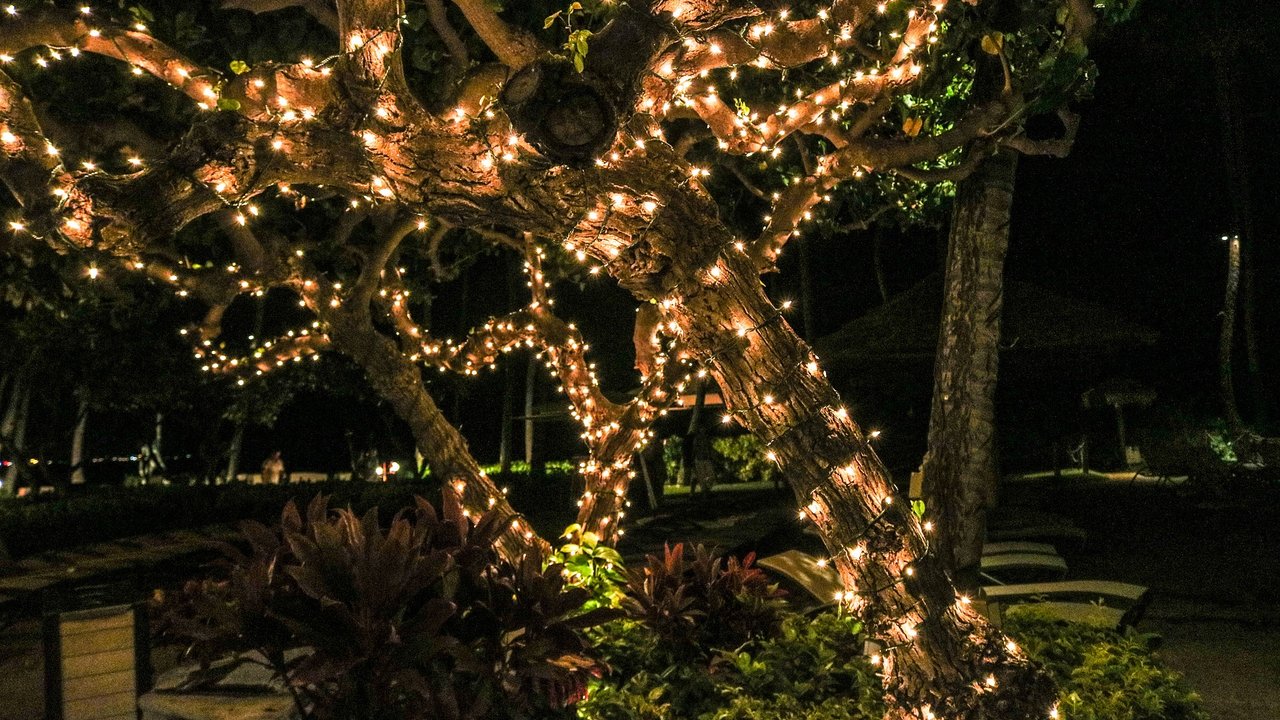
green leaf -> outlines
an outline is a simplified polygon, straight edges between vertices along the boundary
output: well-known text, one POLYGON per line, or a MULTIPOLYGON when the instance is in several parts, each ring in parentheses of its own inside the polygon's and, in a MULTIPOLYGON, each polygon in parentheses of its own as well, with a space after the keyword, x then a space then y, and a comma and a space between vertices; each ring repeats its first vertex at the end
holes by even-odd
POLYGON ((544 29, 550 29, 555 22, 562 13, 562 11, 557 11, 551 15, 546 18, 544 22, 544 29))
POLYGON ((245 62, 241 60, 234 60, 229 63, 229 67, 235 75, 240 75, 249 71, 249 65, 245 62))
POLYGON ((217 109, 225 111, 237 111, 241 109, 241 103, 237 100, 229 98, 219 98, 217 102, 217 109))

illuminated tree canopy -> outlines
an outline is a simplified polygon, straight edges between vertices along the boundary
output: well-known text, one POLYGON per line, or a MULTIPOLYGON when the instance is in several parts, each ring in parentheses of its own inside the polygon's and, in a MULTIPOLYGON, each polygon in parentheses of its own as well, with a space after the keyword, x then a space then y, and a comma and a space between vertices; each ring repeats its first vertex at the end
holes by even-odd
POLYGON ((611 538, 619 528, 632 454, 649 436, 648 426, 697 372, 711 375, 727 402, 726 416, 761 438, 823 536, 846 587, 838 601, 865 618, 894 708, 911 717, 982 718, 1047 717, 1054 692, 1043 674, 956 594, 930 549, 929 533, 894 489, 865 435, 761 283, 790 239, 820 223, 854 223, 880 212, 920 213, 994 151, 1061 155, 1077 125, 1067 106, 1093 82, 1085 46, 1099 24, 1124 17, 1132 3, 1079 0, 841 0, 793 3, 740 0, 648 0, 498 7, 489 0, 340 0, 336 3, 238 0, 223 5, 267 14, 251 20, 237 13, 242 46, 196 28, 195 14, 157 17, 143 8, 10 6, 0 22, 0 176, 20 208, 5 219, 14 245, 41 243, 84 258, 95 274, 139 273, 209 307, 192 336, 206 368, 246 378, 330 348, 352 358, 410 428, 433 470, 473 513, 496 506, 514 518, 503 549, 514 554, 537 537, 483 472, 423 386, 424 367, 471 374, 519 344, 538 346, 565 390, 590 451, 580 523, 611 538), (490 244, 523 257, 531 291, 528 303, 452 342, 414 321, 410 285, 396 263, 406 252, 433 255, 456 241, 490 244), (545 263, 574 263, 629 290, 640 306, 633 334, 643 389, 628 403, 612 402, 601 393, 577 328, 556 316, 545 263), (223 314, 237 298, 274 291, 292 293, 311 321, 238 357, 218 342, 223 314), (300 41, 270 32, 276 10, 317 46, 269 60, 271 47, 300 41), (1057 115, 1056 133, 1034 138, 1023 130, 1029 119, 1057 115), (81 83, 49 88, 51 75, 79 75, 81 83), (140 124, 129 103, 145 106, 156 118, 140 124), (746 186, 748 200, 735 205, 727 188, 746 186))

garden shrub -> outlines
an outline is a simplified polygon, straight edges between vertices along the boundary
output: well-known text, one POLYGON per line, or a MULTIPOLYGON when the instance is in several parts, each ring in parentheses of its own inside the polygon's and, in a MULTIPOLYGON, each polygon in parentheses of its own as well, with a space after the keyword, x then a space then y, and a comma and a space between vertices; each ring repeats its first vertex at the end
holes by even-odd
POLYGON ((304 717, 320 720, 413 720, 417 718, 486 718, 520 720, 572 717, 571 705, 583 696, 588 679, 603 669, 579 632, 620 614, 610 609, 583 610, 590 593, 567 585, 562 564, 544 564, 536 549, 514 564, 498 558, 495 542, 511 518, 491 512, 473 522, 450 494, 445 494, 442 514, 419 497, 413 510, 396 513, 386 530, 379 525, 376 508, 361 517, 348 510, 329 511, 325 497, 316 497, 303 517, 292 502, 287 505, 277 530, 252 521, 242 526, 252 549, 245 555, 229 547, 230 565, 224 578, 190 582, 160 613, 162 636, 186 644, 204 667, 232 652, 257 651, 287 685, 304 717), (294 658, 287 652, 298 647, 307 651, 294 658))
POLYGON ((860 712, 881 716, 880 687, 862 653, 861 625, 846 615, 830 612, 812 618, 787 611, 778 588, 753 564, 753 557, 723 558, 698 545, 689 554, 681 544, 647 557, 644 567, 626 572, 627 583, 621 605, 630 616, 593 630, 591 635, 610 668, 610 676, 593 684, 587 699, 579 707, 580 717, 596 720, 680 720, 698 718, 849 718, 860 712))
POLYGON ((715 438, 712 444, 716 462, 722 473, 730 482, 776 482, 780 477, 780 472, 775 462, 767 459, 765 446, 752 434, 743 434, 737 436, 715 438))
POLYGON ((1056 620, 1033 605, 1013 607, 1007 615, 1004 630, 1033 657, 1045 664, 1059 684, 1061 713, 1070 720, 1208 720, 1199 696, 1184 683, 1180 675, 1164 666, 1153 651, 1156 637, 1131 631, 1123 633, 1110 629, 1056 620))
MULTIPOLYGON (((712 455, 711 460, 716 468, 717 482, 733 483, 740 482, 777 482, 780 478, 780 471, 774 462, 767 460, 765 447, 755 436, 748 434, 714 438, 711 443, 712 455)), ((676 436, 665 439, 663 446, 663 461, 666 466, 667 478, 678 478, 684 438, 676 436)))
POLYGON ((883 714, 880 684, 863 653, 859 622, 833 611, 810 617, 789 612, 772 637, 759 638, 731 648, 714 648, 709 658, 696 659, 677 651, 636 620, 615 621, 592 633, 612 673, 593 685, 587 699, 579 707, 579 716, 591 720, 701 720, 809 718, 880 718, 883 714))
MULTIPOLYGON (((684 619, 709 606, 688 581, 677 583, 670 578, 696 575, 688 566, 694 564, 670 549, 662 558, 649 556, 650 588, 662 588, 661 599, 637 602, 637 592, 654 592, 638 585, 632 572, 623 605, 632 615, 589 631, 611 672, 592 684, 587 699, 578 706, 579 718, 596 720, 881 720, 884 710, 880 681, 863 653, 862 627, 856 619, 833 609, 810 616, 779 609, 776 624, 743 637, 725 633, 699 636, 703 651, 692 651, 688 637, 698 633, 684 619), (687 568, 678 573, 667 568, 673 566, 687 568)), ((1010 610, 1004 628, 1030 656, 1045 664, 1059 683, 1061 717, 1071 720, 1208 720, 1197 696, 1152 653, 1153 636, 1058 621, 1031 605, 1010 610)), ((753 601, 730 593, 729 613, 750 612, 753 601)))

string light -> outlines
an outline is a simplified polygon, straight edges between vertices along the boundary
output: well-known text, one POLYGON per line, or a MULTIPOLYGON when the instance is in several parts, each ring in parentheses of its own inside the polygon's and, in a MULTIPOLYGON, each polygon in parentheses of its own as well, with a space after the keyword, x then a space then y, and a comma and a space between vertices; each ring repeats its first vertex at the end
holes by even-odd
MULTIPOLYGON (((881 61, 866 61, 856 55, 855 31, 834 6, 815 9, 816 24, 785 8, 742 23, 743 34, 712 35, 684 31, 680 51, 660 62, 657 85, 636 104, 650 114, 652 128, 634 131, 660 140, 664 133, 657 123, 675 108, 690 108, 707 122, 722 151, 755 157, 765 164, 785 159, 783 140, 797 133, 839 137, 851 109, 864 107, 924 75, 925 49, 938 38, 937 16, 947 3, 940 1, 918 6, 884 2, 875 7, 882 19, 864 20, 899 42, 881 61), (775 113, 760 99, 734 98, 724 79, 737 80, 739 72, 797 66, 815 62, 836 81, 814 90, 787 88, 775 113), (771 51, 771 44, 795 37, 808 26, 813 49, 797 61, 771 51)), ((563 387, 592 456, 580 470, 598 480, 586 500, 624 498, 631 462, 595 456, 607 439, 627 435, 642 447, 650 432, 616 413, 619 406, 602 400, 595 372, 583 358, 586 346, 574 332, 570 342, 551 344, 537 336, 538 323, 495 323, 460 343, 436 341, 415 325, 400 323, 394 307, 407 308, 408 291, 393 281, 378 287, 399 333, 419 359, 472 375, 518 344, 536 344, 563 387)), ((817 161, 817 170, 770 197, 772 205, 762 236, 751 242, 736 240, 714 259, 700 258, 697 282, 675 287, 660 303, 666 320, 654 334, 659 350, 641 393, 623 406, 645 416, 659 415, 678 393, 681 381, 662 367, 683 362, 676 349, 688 330, 675 319, 686 298, 737 283, 745 263, 774 258, 804 223, 816 220, 836 181, 860 177, 877 168, 851 164, 839 149, 817 161)), ((604 188, 597 206, 572 236, 576 245, 568 251, 594 275, 613 268, 630 247, 640 243, 668 200, 655 194, 640 194, 616 184, 604 188), (624 215, 623 224, 641 215, 650 223, 641 231, 609 227, 612 218, 624 215)), ((499 109, 466 101, 444 116, 455 124, 448 132, 484 139, 466 171, 480 170, 497 184, 496 169, 534 150, 509 131, 499 109)), ((270 107, 246 107, 244 115, 261 112, 273 122, 272 134, 256 136, 278 154, 297 152, 300 135, 280 134, 281 123, 315 119, 324 106, 306 107, 306 92, 295 94, 276 81, 265 95, 267 84, 256 68, 253 77, 232 81, 270 107)), ((823 376, 815 359, 799 358, 781 369, 766 391, 751 390, 759 405, 737 405, 722 418, 725 423, 738 416, 756 430, 772 421, 781 427, 800 406, 787 390, 790 381, 810 382, 823 376)), ((697 362, 714 367, 722 357, 756 351, 774 318, 729 317, 719 345, 697 355, 697 362)), ((354 209, 416 200, 416 194, 402 175, 365 177, 348 200, 354 209)), ((363 120, 377 129, 345 128, 378 164, 401 142, 385 121, 397 116, 379 99, 363 120)), ((189 95, 205 99, 199 107, 216 108, 220 91, 208 71, 178 59, 167 63, 168 80, 189 95)), ((198 181, 236 209, 234 219, 243 226, 260 215, 258 206, 248 203, 260 190, 235 179, 208 177, 198 181)), ((399 35, 387 39, 379 29, 359 29, 338 40, 348 54, 359 54, 363 68, 398 50, 399 35)), ((317 313, 347 311, 339 282, 329 289, 308 288, 298 301, 317 313)), ((613 169, 647 151, 644 139, 622 138, 595 163, 613 169)), ((55 223, 33 218, 38 228, 56 224, 75 234, 94 228, 95 217, 68 204, 55 223)), ((292 70, 317 82, 331 72, 332 61, 306 58, 292 70)), ((80 51, 80 47, 43 49, 30 60, 41 68, 80 51)), ((815 422, 840 422, 840 433, 856 433, 845 408, 832 405, 815 422)), ((272 280, 239 276, 240 270, 227 271, 236 288, 260 293, 272 280)), ((544 322, 552 301, 543 288, 523 314, 544 322)), ((703 194, 711 170, 693 165, 687 171, 691 192, 703 194)), ((38 149, 40 142, 25 140, 6 126, 0 137, 6 147, 20 142, 38 149)), ((209 367, 245 363, 205 349, 209 367)), ((839 482, 855 482, 854 463, 830 470, 839 482)), ((141 74, 156 64, 126 56, 130 72, 141 74)), ((74 177, 57 196, 61 205, 78 193, 74 177)), ((600 519, 601 526, 617 527, 624 514, 621 509, 600 519)), ((167 270, 138 261, 136 270, 158 276, 167 270)), ((860 543, 847 552, 856 561, 869 552, 860 543)), ((486 506, 497 502, 496 495, 480 493, 475 499, 486 506)), ((145 172, 141 157, 126 160, 132 171, 145 172)), ((840 599, 851 603, 866 595, 847 590, 840 599)), ((816 517, 824 508, 816 499, 805 507, 816 517)), ((102 172, 91 160, 81 162, 85 173, 102 172)), ((27 223, 17 219, 8 223, 13 232, 24 231, 27 223)), ((47 156, 58 159, 58 149, 46 143, 47 156)), ((892 496, 884 496, 882 515, 892 506, 892 496)), ((103 29, 92 27, 87 37, 103 37, 103 29)), ((916 624, 901 627, 914 638, 916 624)), ((673 18, 684 17, 683 6, 677 6, 673 18)), ((14 62, 13 56, 0 54, 0 62, 14 62)), ((544 285, 540 271, 530 282, 544 285)), ((10 4, 5 13, 16 17, 17 9, 10 4)), ((770 448, 767 457, 776 462, 779 455, 770 448)))

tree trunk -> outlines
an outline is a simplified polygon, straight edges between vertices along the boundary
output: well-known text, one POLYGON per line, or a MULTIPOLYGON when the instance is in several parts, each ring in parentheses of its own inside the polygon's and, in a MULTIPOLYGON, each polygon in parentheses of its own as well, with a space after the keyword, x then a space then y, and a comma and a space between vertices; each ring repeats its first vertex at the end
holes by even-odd
POLYGON ((70 483, 74 485, 80 485, 86 482, 84 467, 84 447, 89 411, 88 395, 86 390, 82 395, 78 404, 76 424, 73 432, 70 453, 70 483))
MULTIPOLYGON (((15 379, 12 374, 6 373, 0 377, 0 406, 7 407, 6 399, 10 384, 15 379)), ((3 449, 3 444, 4 436, 2 431, 4 422, 0 419, 0 449, 3 449)))
POLYGON ((878 290, 882 303, 887 303, 890 296, 887 277, 884 265, 883 255, 885 235, 885 229, 878 224, 872 232, 873 267, 878 290))
MULTIPOLYGON (((245 419, 241 416, 235 422, 231 443, 228 449, 228 458, 226 470, 226 483, 235 482, 237 478, 242 451, 246 425, 245 419)), ((255 312, 253 330, 254 341, 260 341, 262 336, 265 318, 265 299, 255 302, 255 312)))
POLYGON ((242 421, 236 421, 233 434, 228 450, 228 457, 225 475, 225 482, 233 482, 237 480, 239 462, 242 452, 242 448, 245 431, 245 423, 242 421))
POLYGON ((25 464, 24 449, 26 431, 29 419, 31 389, 27 381, 15 386, 10 406, 13 417, 8 436, 11 450, 12 462, 6 472, 3 485, 6 494, 14 496, 17 492, 16 486, 21 474, 21 469, 25 464))
POLYGON ((10 440, 15 426, 23 388, 23 377, 24 373, 20 370, 17 374, 5 377, 5 389, 10 391, 5 395, 0 395, 5 401, 5 413, 0 419, 0 453, 11 447, 10 440), (12 383, 12 387, 8 386, 12 383))
POLYGON ((622 533, 619 522, 625 515, 626 493, 630 478, 635 472, 626 468, 630 465, 632 452, 628 449, 616 454, 598 454, 586 462, 580 469, 584 484, 584 494, 578 501, 579 509, 576 522, 581 528, 597 533, 603 542, 614 545, 622 533))
POLYGON ((795 492, 804 517, 816 523, 848 591, 840 601, 863 617, 869 635, 884 646, 880 659, 886 692, 901 717, 921 715, 926 707, 939 717, 976 719, 1044 718, 1055 696, 1052 680, 973 611, 947 580, 935 543, 929 541, 907 503, 897 500, 887 472, 816 363, 816 358, 766 298, 747 259, 726 254, 717 261, 724 270, 713 284, 685 289, 680 301, 666 305, 667 319, 676 323, 693 353, 708 364, 733 414, 769 447, 795 492))
POLYGON ((1119 446, 1119 456, 1121 460, 1121 467, 1125 469, 1129 469, 1127 432, 1123 406, 1118 403, 1113 406, 1116 415, 1117 431, 1117 435, 1119 446))
POLYGON ((531 353, 528 360, 525 379, 524 400, 523 410, 524 414, 523 428, 524 434, 524 459, 529 471, 532 472, 535 458, 535 436, 534 413, 538 362, 535 354, 531 353))
POLYGON ((155 416, 154 431, 152 443, 152 448, 155 466, 156 470, 163 475, 167 469, 162 452, 164 414, 158 411, 155 416))
POLYGON ((346 311, 323 314, 334 348, 350 358, 361 367, 374 390, 390 403, 395 412, 409 427, 418 448, 423 454, 446 494, 457 499, 468 514, 475 516, 492 508, 513 520, 499 542, 499 550, 506 559, 515 560, 533 543, 546 547, 528 522, 510 506, 504 494, 480 468, 459 431, 447 421, 425 388, 418 364, 400 351, 394 342, 374 329, 366 312, 346 311))
POLYGON ((501 404, 501 420, 499 454, 499 466, 501 472, 508 473, 511 468, 513 448, 514 396, 515 392, 513 374, 510 363, 503 364, 503 392, 501 404))
POLYGON ((926 453, 922 463, 922 485, 927 517, 937 526, 937 545, 942 561, 959 587, 969 590, 977 589, 987 511, 995 503, 998 477, 995 443, 995 398, 1003 294, 1003 268, 1008 242, 1017 155, 1007 150, 983 162, 982 166, 958 187, 947 247, 942 311, 934 372, 934 385, 926 453))
POLYGON ((29 373, 25 367, 11 378, 12 385, 9 392, 4 416, 0 421, 0 452, 0 457, 7 455, 13 464, 6 472, 0 491, 0 495, 12 495, 15 491, 14 485, 16 481, 25 430, 25 420, 29 391, 26 378, 29 373))
MULTIPOLYGON (((654 473, 649 470, 650 463, 647 457, 648 453, 642 451, 637 454, 637 459, 644 482, 648 507, 651 512, 657 510, 659 506, 659 496, 654 483, 654 473)), ((654 447, 661 447, 655 443, 654 447)))
POLYGON ((812 272, 812 249, 810 245, 812 241, 809 236, 798 238, 799 249, 800 301, 804 334, 803 337, 808 341, 812 342, 816 336, 816 326, 812 272))
POLYGON ((1227 422, 1234 436, 1243 431, 1243 421, 1239 414, 1235 395, 1233 378, 1232 355, 1240 269, 1241 242, 1238 236, 1228 238, 1228 259, 1225 294, 1222 314, 1223 318, 1220 332, 1218 357, 1220 389, 1227 422))
POLYGON ((1240 54, 1233 46, 1237 42, 1223 22, 1220 13, 1215 12, 1218 39, 1210 54, 1215 71, 1215 98, 1219 110, 1224 162, 1230 190, 1227 194, 1231 201, 1236 230, 1241 234, 1243 242, 1240 253, 1242 302, 1243 308, 1242 327, 1252 406, 1261 421, 1268 411, 1267 391, 1261 372, 1261 354, 1257 336, 1254 258, 1257 244, 1252 197, 1253 155, 1245 150, 1244 144, 1247 132, 1244 126, 1244 114, 1240 99, 1239 75, 1235 66, 1240 54))
POLYGON ((695 397, 695 403, 690 413, 689 423, 682 438, 678 481, 680 485, 688 484, 691 495, 695 494, 698 488, 697 451, 695 444, 702 427, 702 415, 704 411, 706 392, 706 380, 699 380, 697 386, 695 397))
MULTIPOLYGON (((501 419, 499 451, 499 463, 500 471, 505 474, 510 472, 512 462, 514 435, 514 403, 515 397, 514 374, 511 362, 502 364, 503 390, 501 405, 501 419)), ((516 263, 512 260, 508 262, 506 273, 507 299, 509 305, 515 306, 517 302, 515 287, 520 274, 516 263)))
MULTIPOLYGON (((643 301, 655 303, 668 332, 678 340, 685 354, 708 370, 726 403, 726 411, 761 440, 791 486, 805 517, 816 523, 846 589, 839 601, 863 619, 867 634, 884 648, 879 657, 886 695, 896 717, 921 716, 925 711, 954 720, 999 720, 1044 719, 1057 695, 1051 678, 974 611, 949 581, 937 551, 907 503, 897 499, 888 473, 826 377, 817 358, 763 292, 756 263, 719 220, 713 204, 694 186, 672 191, 668 177, 688 177, 688 168, 672 167, 657 144, 633 161, 648 167, 622 166, 627 185, 592 186, 592 193, 626 192, 635 197, 651 191, 666 202, 655 215, 646 215, 641 204, 613 206, 606 233, 587 223, 576 236, 622 285, 643 301)), ((559 194, 539 201, 550 204, 563 202, 564 187, 559 194)), ((545 183, 533 192, 553 190, 545 183)))

